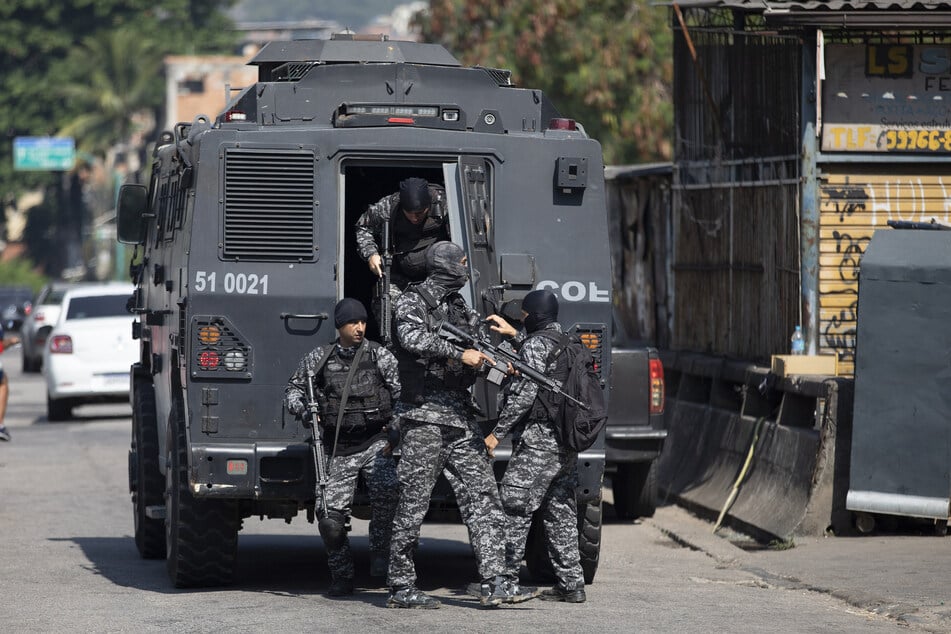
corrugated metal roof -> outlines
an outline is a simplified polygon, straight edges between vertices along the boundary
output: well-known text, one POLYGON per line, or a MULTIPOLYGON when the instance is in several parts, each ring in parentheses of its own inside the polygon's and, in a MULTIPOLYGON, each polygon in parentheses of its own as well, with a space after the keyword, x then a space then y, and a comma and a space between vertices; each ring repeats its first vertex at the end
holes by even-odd
MULTIPOLYGON (((690 7, 718 7, 741 8, 751 11, 843 11, 875 10, 882 11, 951 11, 951 2, 910 0, 872 1, 874 0, 795 0, 788 1, 776 0, 677 0, 676 3, 683 8, 690 7)), ((673 4, 676 2, 665 2, 662 4, 673 4)))

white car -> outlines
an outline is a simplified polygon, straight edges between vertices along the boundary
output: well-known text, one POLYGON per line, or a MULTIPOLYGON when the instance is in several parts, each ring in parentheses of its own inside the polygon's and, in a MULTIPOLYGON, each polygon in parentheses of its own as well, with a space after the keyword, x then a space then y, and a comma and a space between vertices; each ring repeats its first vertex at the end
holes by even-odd
POLYGON ((26 317, 20 330, 22 359, 22 369, 24 373, 39 372, 41 368, 43 357, 43 351, 48 334, 58 319, 62 301, 66 291, 75 284, 63 282, 53 282, 45 286, 34 300, 30 314, 26 317))
POLYGON ((70 417, 74 406, 88 402, 115 402, 128 401, 130 386, 130 366, 139 358, 139 345, 132 337, 132 323, 135 317, 126 310, 127 301, 133 292, 133 285, 125 283, 104 283, 74 287, 65 292, 59 317, 47 339, 43 354, 43 370, 47 386, 47 417, 49 421, 64 420, 70 417))

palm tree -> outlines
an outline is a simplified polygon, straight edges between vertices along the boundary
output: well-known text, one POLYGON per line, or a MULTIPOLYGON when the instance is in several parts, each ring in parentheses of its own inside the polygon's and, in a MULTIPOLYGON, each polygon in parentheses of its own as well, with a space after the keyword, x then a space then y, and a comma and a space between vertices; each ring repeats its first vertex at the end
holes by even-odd
POLYGON ((59 131, 59 136, 71 136, 76 139, 77 149, 105 158, 108 167, 117 147, 128 145, 136 133, 148 133, 155 122, 154 113, 161 105, 164 94, 164 83, 160 78, 163 62, 161 51, 152 40, 135 29, 124 27, 85 38, 81 46, 72 53, 68 61, 74 80, 62 87, 61 92, 81 114, 68 121, 59 131))

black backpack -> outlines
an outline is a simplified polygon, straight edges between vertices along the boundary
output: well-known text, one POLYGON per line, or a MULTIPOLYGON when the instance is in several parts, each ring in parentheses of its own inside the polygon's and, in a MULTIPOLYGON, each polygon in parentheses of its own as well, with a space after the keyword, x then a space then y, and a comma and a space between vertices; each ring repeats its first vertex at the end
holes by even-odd
POLYGON ((537 400, 553 422, 556 435, 563 446, 575 451, 584 451, 593 445, 607 421, 607 414, 601 382, 596 370, 594 360, 589 350, 578 337, 550 331, 542 331, 537 334, 556 340, 558 344, 550 355, 549 364, 553 357, 556 364, 553 378, 561 382, 563 391, 588 406, 584 408, 561 395, 544 389, 539 390, 537 400))

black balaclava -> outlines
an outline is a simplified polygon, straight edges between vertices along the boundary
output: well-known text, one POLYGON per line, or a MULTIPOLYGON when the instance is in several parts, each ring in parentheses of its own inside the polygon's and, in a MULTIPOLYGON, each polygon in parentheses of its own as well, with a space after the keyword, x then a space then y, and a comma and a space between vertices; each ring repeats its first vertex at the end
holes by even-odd
POLYGON ((558 319, 558 299, 550 290, 535 290, 528 293, 522 301, 522 310, 528 314, 523 321, 527 332, 531 333, 544 328, 558 319))
POLYGON ((461 263, 466 254, 459 245, 445 240, 434 244, 426 250, 426 262, 427 280, 449 291, 457 291, 463 287, 468 280, 468 267, 461 263))
POLYGON ((430 207, 431 203, 431 198, 428 182, 424 179, 415 177, 411 177, 400 182, 400 206, 402 210, 409 211, 418 211, 430 207))
POLYGON ((344 298, 337 303, 334 310, 334 314, 335 328, 339 328, 348 323, 354 321, 367 321, 367 313, 363 304, 357 300, 352 298, 344 298))

